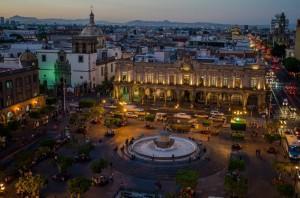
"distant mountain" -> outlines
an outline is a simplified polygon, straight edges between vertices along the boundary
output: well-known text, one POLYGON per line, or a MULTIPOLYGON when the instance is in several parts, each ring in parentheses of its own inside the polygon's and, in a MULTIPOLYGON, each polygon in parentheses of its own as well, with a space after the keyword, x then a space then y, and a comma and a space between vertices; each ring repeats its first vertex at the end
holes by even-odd
MULTIPOLYGON (((190 22, 192 23, 184 22, 179 22, 166 20, 158 21, 135 20, 134 20, 123 23, 118 23, 100 20, 97 20, 96 23, 100 25, 118 25, 139 26, 151 26, 162 27, 160 26, 169 27, 213 27, 222 28, 227 27, 232 25, 229 24, 212 23, 206 22, 190 22)), ((23 24, 47 24, 51 25, 55 24, 62 25, 69 25, 74 24, 81 25, 85 25, 89 23, 89 19, 71 19, 51 18, 41 19, 34 17, 29 17, 19 16, 17 15, 10 18, 10 20, 12 20, 17 21, 23 24)), ((269 27, 269 25, 258 25, 256 26, 260 28, 265 27, 269 27)))
POLYGON ((157 26, 174 27, 202 27, 213 26, 224 27, 229 25, 227 24, 209 23, 203 22, 194 22, 190 23, 184 22, 173 22, 168 20, 158 21, 148 21, 138 20, 134 20, 126 23, 127 25, 136 26, 157 26))
MULTIPOLYGON (((73 24, 84 25, 88 23, 89 23, 89 19, 66 19, 54 18, 40 19, 33 17, 25 17, 16 15, 16 16, 11 17, 10 20, 12 20, 25 24, 49 24, 68 25, 73 24)), ((96 23, 99 24, 112 24, 112 23, 105 21, 97 20, 96 23)))

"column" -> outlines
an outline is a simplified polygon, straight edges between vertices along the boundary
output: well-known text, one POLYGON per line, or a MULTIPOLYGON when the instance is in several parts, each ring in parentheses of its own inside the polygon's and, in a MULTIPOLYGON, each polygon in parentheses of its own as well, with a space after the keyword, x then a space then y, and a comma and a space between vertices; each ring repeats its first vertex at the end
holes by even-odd
POLYGON ((190 96, 191 104, 191 108, 194 108, 195 102, 195 91, 191 91, 190 93, 191 95, 190 96))
POLYGON ((248 93, 244 93, 246 94, 243 94, 243 110, 246 110, 247 103, 249 94, 248 93))
POLYGON ((180 91, 179 90, 175 90, 176 94, 177 105, 178 104, 180 104, 180 91))
POLYGON ((154 89, 153 96, 153 102, 155 105, 156 101, 156 89, 154 89))
POLYGON ((143 106, 144 103, 145 91, 146 90, 142 89, 141 94, 141 103, 143 106))
POLYGON ((167 104, 167 90, 164 90, 164 105, 166 108, 167 104))

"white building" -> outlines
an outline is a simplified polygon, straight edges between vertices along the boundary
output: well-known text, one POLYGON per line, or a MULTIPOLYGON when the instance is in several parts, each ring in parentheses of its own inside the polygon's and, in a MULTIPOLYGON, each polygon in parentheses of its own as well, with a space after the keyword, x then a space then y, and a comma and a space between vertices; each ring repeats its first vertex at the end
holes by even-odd
POLYGON ((45 50, 39 50, 37 54, 40 70, 40 81, 49 88, 53 88, 62 81, 60 80, 64 78, 68 87, 78 88, 86 90, 92 89, 101 84, 105 78, 109 79, 113 76, 115 71, 114 58, 108 59, 111 57, 121 58, 122 56, 121 49, 116 48, 104 49, 104 36, 102 30, 95 25, 94 15, 91 11, 89 24, 85 27, 79 35, 72 38, 72 50, 55 49, 45 50), (113 64, 112 69, 111 64, 113 64))

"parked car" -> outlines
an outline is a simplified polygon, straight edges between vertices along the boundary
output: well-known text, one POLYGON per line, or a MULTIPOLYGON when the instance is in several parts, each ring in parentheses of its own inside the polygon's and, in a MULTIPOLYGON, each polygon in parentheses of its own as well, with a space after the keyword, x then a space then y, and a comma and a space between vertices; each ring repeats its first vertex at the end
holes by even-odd
POLYGON ((89 155, 82 154, 78 154, 80 155, 76 155, 74 158, 74 161, 77 162, 83 163, 84 162, 89 162, 91 159, 89 155))
POLYGON ((138 118, 138 115, 132 112, 127 112, 126 115, 128 118, 138 118))
POLYGON ((93 185, 98 186, 104 186, 108 184, 109 183, 109 179, 105 176, 94 176, 93 175, 92 180, 93 185))
POLYGON ((185 113, 178 113, 174 114, 175 119, 176 118, 187 119, 191 119, 191 116, 185 113))
POLYGON ((106 137, 111 137, 115 136, 115 131, 113 130, 107 130, 105 134, 106 137))
POLYGON ((68 174, 63 173, 59 173, 57 174, 56 174, 51 177, 53 181, 63 182, 68 180, 70 177, 68 174))
POLYGON ((239 144, 233 144, 231 147, 231 149, 237 151, 242 150, 242 146, 239 144))

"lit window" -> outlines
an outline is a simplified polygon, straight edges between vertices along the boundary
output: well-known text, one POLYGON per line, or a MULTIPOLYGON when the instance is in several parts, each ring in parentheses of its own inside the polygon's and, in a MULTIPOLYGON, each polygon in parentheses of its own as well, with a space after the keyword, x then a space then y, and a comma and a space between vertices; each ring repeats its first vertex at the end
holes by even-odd
POLYGON ((251 84, 250 82, 251 88, 256 88, 257 86, 257 79, 255 78, 251 78, 251 84))

